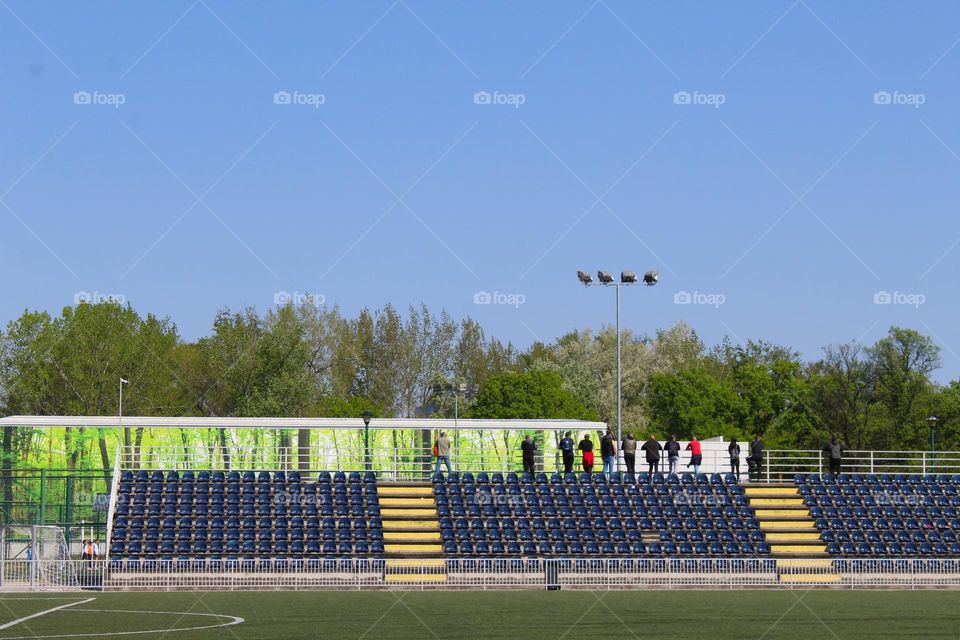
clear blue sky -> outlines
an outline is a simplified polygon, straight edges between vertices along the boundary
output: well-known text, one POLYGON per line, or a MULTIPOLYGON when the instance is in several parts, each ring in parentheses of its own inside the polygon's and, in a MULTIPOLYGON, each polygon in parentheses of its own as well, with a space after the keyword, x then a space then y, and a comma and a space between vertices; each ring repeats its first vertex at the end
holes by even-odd
POLYGON ((934 335, 944 349, 940 381, 960 376, 957 272, 960 265, 960 127, 960 5, 950 2, 394 2, 57 2, 1 0, 0 13, 0 266, 4 270, 0 318, 5 323, 30 307, 58 312, 80 292, 121 295, 141 311, 171 316, 190 340, 207 332, 218 307, 272 307, 277 291, 316 293, 353 315, 360 307, 419 303, 478 318, 493 334, 522 346, 574 329, 613 321, 613 292, 577 286, 576 269, 659 269, 660 286, 624 292, 623 324, 641 333, 687 320, 708 343, 764 337, 817 358, 823 345, 855 339, 874 342, 894 323, 934 335), (523 305, 474 304, 479 291, 522 294, 523 305), (684 292, 705 294, 690 299, 724 304, 676 304, 684 292), (502 104, 475 104, 474 93, 483 91, 502 104), (890 304, 874 304, 879 292, 899 293, 890 304), (77 91, 106 104, 74 104, 77 91))

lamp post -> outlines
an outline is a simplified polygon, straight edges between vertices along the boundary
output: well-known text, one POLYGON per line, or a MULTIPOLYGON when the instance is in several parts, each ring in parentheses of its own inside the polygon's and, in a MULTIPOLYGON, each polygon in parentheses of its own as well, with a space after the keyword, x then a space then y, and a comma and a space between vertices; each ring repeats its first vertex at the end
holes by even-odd
POLYGON ((452 394, 454 398, 455 409, 454 440, 453 444, 454 454, 454 465, 458 464, 459 458, 458 419, 458 401, 461 394, 468 396, 476 393, 479 385, 462 383, 458 385, 447 383, 443 384, 433 384, 433 391, 435 395, 442 395, 448 393, 452 394))
MULTIPOLYGON (((635 273, 631 271, 625 271, 621 272, 620 282, 615 282, 610 272, 598 271, 597 277, 601 285, 614 287, 616 291, 616 361, 617 401, 617 447, 622 443, 622 394, 621 357, 620 312, 620 291, 621 287, 640 284, 635 273)), ((659 279, 658 271, 648 271, 643 275, 642 284, 649 286, 655 286, 659 279)), ((592 276, 588 273, 583 271, 577 271, 578 278, 585 287, 594 284, 592 276)), ((616 470, 620 470, 619 456, 616 456, 616 470)))
POLYGON ((373 415, 369 410, 362 413, 362 417, 364 424, 364 467, 366 471, 371 470, 371 464, 369 440, 369 425, 373 415))
POLYGON ((118 414, 118 428, 120 431, 121 437, 123 437, 126 451, 124 455, 128 464, 132 462, 131 441, 128 433, 124 431, 122 426, 123 406, 123 386, 130 383, 125 379, 121 377, 119 379, 119 391, 118 414))
POLYGON ((927 419, 927 423, 930 433, 931 468, 931 472, 935 472, 935 435, 938 418, 935 416, 929 416, 927 419))

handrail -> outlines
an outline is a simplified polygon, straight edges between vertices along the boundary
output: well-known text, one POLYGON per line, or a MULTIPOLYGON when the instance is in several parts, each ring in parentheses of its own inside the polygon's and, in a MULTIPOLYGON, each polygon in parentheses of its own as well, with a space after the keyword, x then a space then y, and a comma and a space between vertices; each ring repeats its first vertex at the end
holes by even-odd
POLYGON ((103 554, 105 559, 109 560, 112 533, 116 503, 119 487, 122 446, 118 445, 115 455, 113 474, 109 496, 109 501, 105 545, 105 549, 103 554))

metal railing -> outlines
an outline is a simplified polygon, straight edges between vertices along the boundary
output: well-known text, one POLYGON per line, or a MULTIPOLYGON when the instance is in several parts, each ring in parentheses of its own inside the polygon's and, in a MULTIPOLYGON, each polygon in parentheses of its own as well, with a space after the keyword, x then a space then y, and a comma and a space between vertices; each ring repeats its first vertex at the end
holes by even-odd
POLYGON ((183 560, 156 561, 134 565, 101 561, 7 561, 0 565, 0 591, 10 591, 94 589, 108 591, 245 590, 497 590, 517 589, 538 590, 572 589, 607 590, 646 589, 784 589, 822 587, 857 589, 876 588, 920 589, 929 588, 960 589, 960 559, 831 559, 803 562, 765 558, 535 558, 454 558, 415 566, 394 566, 386 559, 325 560, 283 560, 249 559, 216 562, 183 560), (38 581, 37 575, 74 575, 70 582, 38 581), (56 563, 58 567, 37 567, 44 563, 56 563))
MULTIPOLYGON (((893 451, 854 450, 845 452, 841 464, 841 473, 890 474, 960 474, 960 452, 949 451, 933 453, 926 451, 893 451)), ((825 452, 817 450, 770 450, 764 454, 762 474, 767 481, 792 480, 795 473, 827 473, 829 469, 829 458, 825 452)))

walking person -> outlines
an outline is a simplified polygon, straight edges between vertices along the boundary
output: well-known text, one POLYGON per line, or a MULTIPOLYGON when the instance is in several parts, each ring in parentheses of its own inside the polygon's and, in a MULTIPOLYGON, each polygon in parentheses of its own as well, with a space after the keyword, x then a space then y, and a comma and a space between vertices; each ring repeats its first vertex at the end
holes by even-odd
POLYGON ((612 477, 615 465, 617 452, 616 445, 612 432, 608 429, 601 441, 601 454, 603 466, 603 473, 608 479, 612 477))
POLYGON ((535 453, 538 448, 536 443, 532 439, 530 435, 527 435, 521 445, 523 466, 525 473, 535 473, 535 453))
POLYGON ((452 469, 450 459, 451 445, 449 440, 445 431, 440 433, 440 435, 435 442, 434 449, 434 453, 436 457, 436 464, 434 473, 435 477, 440 471, 441 463, 446 464, 447 474, 452 473, 452 469))
POLYGON ((560 441, 559 446, 562 456, 564 470, 564 474, 568 474, 573 472, 574 458, 574 442, 571 437, 571 433, 569 430, 560 441))
POLYGON ((675 434, 670 437, 668 442, 664 445, 664 449, 667 453, 670 474, 677 474, 678 470, 680 453, 681 448, 676 436, 675 434))
POLYGON ((699 475, 702 462, 702 453, 701 444, 697 439, 695 435, 691 435, 691 439, 686 448, 686 450, 691 451, 691 458, 687 466, 687 467, 694 466, 694 476, 699 475))
POLYGON ((731 471, 736 477, 737 481, 739 481, 740 475, 740 470, 739 461, 741 450, 736 438, 733 437, 728 447, 729 459, 730 459, 731 471))
POLYGON ((577 446, 578 450, 582 452, 582 464, 584 472, 588 474, 592 473, 594 464, 594 445, 588 432, 577 446))
POLYGON ((841 472, 841 468, 843 455, 845 449, 840 443, 837 437, 833 437, 831 443, 824 448, 824 452, 829 453, 829 465, 830 473, 835 476, 839 476, 841 472))
POLYGON ((621 445, 622 450, 627 473, 631 475, 635 475, 635 464, 637 443, 632 433, 627 433, 621 445))
POLYGON ((760 481, 762 477, 762 469, 763 447, 761 435, 757 434, 751 444, 750 470, 755 473, 756 481, 760 481))
POLYGON ((641 449, 645 451, 645 455, 652 481, 652 476, 656 471, 660 460, 662 447, 654 435, 651 434, 647 441, 642 445, 641 449))

